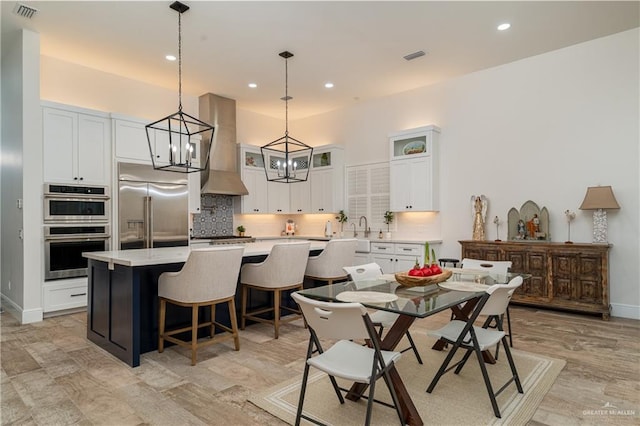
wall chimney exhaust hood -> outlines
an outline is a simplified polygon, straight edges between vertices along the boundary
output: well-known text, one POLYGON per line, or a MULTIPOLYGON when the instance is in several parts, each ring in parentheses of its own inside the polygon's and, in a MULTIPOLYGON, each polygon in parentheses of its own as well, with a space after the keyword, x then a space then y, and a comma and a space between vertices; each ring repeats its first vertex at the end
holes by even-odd
POLYGON ((210 170, 201 172, 201 193, 206 194, 235 195, 248 195, 248 190, 241 180, 237 168, 236 121, 236 105, 235 100, 208 93, 199 97, 199 119, 212 124, 215 129, 210 158, 210 170))

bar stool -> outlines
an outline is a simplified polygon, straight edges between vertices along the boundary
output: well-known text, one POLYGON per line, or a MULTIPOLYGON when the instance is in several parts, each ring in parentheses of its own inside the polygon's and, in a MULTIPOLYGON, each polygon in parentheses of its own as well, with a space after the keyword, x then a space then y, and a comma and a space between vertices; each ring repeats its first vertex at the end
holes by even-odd
POLYGON ((440 258, 438 260, 441 267, 445 267, 448 264, 452 264, 453 268, 457 267, 457 266, 460 261, 459 259, 453 258, 440 258))
POLYGON ((242 288, 241 329, 245 329, 247 319, 263 323, 273 324, 275 340, 279 337, 279 331, 280 323, 293 321, 299 318, 301 311, 282 304, 282 292, 290 290, 303 290, 304 274, 309 256, 310 242, 289 242, 274 245, 268 257, 262 263, 248 263, 242 266, 240 280, 242 288), (273 306, 247 311, 248 298, 251 290, 273 293, 273 306), (281 310, 297 314, 281 321, 281 310), (273 319, 266 319, 257 315, 273 312, 273 319))
POLYGON ((345 280, 349 277, 342 268, 346 266, 352 266, 354 262, 357 243, 357 239, 338 239, 334 240, 330 240, 326 245, 323 251, 317 256, 309 257, 305 273, 305 278, 327 282, 330 286, 334 281, 345 280))
POLYGON ((158 279, 159 313, 159 329, 158 352, 163 353, 165 340, 191 349, 191 366, 196 365, 197 348, 230 339, 234 340, 235 351, 239 350, 239 340, 235 304, 235 296, 238 277, 243 256, 244 247, 221 247, 192 250, 181 270, 177 272, 163 272, 158 279), (192 308, 192 321, 191 326, 165 331, 166 309, 166 303, 192 308), (225 302, 228 304, 231 328, 215 321, 215 305, 225 302), (199 324, 198 315, 200 306, 211 306, 211 321, 199 324), (204 327, 210 327, 211 340, 198 343, 198 329, 204 327), (191 331, 191 341, 184 341, 172 336, 186 331, 191 331), (214 338, 216 326, 228 333, 214 338))

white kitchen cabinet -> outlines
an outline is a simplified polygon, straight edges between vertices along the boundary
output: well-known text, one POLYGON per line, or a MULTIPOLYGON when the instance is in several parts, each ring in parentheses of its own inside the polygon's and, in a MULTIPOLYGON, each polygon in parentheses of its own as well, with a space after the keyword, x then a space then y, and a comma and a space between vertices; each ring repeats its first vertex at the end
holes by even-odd
POLYGON ((438 139, 440 129, 435 126, 426 126, 420 128, 394 133, 389 136, 390 142, 390 209, 397 212, 410 211, 437 211, 439 207, 439 172, 438 139))
POLYGON ((242 182, 245 184, 249 194, 237 197, 234 197, 234 208, 236 213, 241 214, 268 213, 268 188, 262 158, 259 147, 248 145, 238 145, 239 170, 242 182))
POLYGON ((242 180, 250 194, 239 197, 242 205, 242 213, 267 213, 269 208, 268 203, 268 192, 267 183, 264 171, 256 170, 247 170, 242 176, 242 180))
POLYGON ((48 281, 43 285, 43 312, 47 313, 69 309, 87 307, 87 283, 88 281, 86 277, 72 279, 48 281))
POLYGON ((310 179, 306 181, 289 184, 290 198, 290 212, 294 214, 302 214, 311 212, 311 184, 310 179))
POLYGON ((129 120, 118 118, 114 120, 115 146, 115 157, 123 159, 133 159, 151 163, 150 153, 145 128, 145 122, 129 120))
POLYGON ((111 127, 110 120, 107 114, 53 103, 43 103, 43 175, 45 181, 59 183, 79 183, 109 185, 111 152, 111 127))
POLYGON ((432 210, 432 195, 430 179, 431 175, 432 159, 428 157, 422 157, 422 158, 392 161, 390 165, 390 185, 392 189, 390 193, 390 207, 392 211, 419 211, 432 210))
POLYGON ((377 243, 371 242, 371 261, 379 264, 385 273, 405 272, 414 267, 416 260, 421 264, 424 262, 424 244, 394 243, 377 243))
MULTIPOLYGON (((169 164, 170 159, 169 154, 169 133, 165 131, 156 129, 150 134, 151 144, 151 152, 149 146, 149 141, 147 137, 146 126, 151 121, 116 115, 114 121, 115 143, 115 157, 122 159, 132 159, 151 164, 151 156, 152 154, 157 165, 164 165, 169 164)), ((195 135, 190 140, 190 144, 192 149, 191 156, 191 160, 194 165, 199 164, 200 148, 201 135, 195 135)), ((186 147, 186 141, 183 141, 183 147, 186 147)), ((177 139, 177 133, 172 136, 177 139)))
POLYGON ((315 149, 312 156, 311 169, 309 176, 310 182, 311 204, 311 213, 334 213, 344 209, 344 156, 342 147, 334 145, 327 145, 315 149))
POLYGON ((289 213, 290 207, 290 192, 289 194, 291 184, 276 182, 268 182, 267 186, 268 202, 268 212, 277 214, 284 213, 289 213))
POLYGON ((190 213, 201 213, 201 172, 188 173, 189 206, 190 213))

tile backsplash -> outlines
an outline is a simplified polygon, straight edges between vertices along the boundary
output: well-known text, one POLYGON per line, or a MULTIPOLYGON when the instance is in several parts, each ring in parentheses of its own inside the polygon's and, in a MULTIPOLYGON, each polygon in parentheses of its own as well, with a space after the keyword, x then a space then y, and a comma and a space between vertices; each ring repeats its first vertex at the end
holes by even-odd
POLYGON ((233 235, 233 201, 231 196, 223 195, 203 194, 201 197, 201 213, 193 215, 193 226, 192 235, 195 237, 202 237, 225 236, 233 235))

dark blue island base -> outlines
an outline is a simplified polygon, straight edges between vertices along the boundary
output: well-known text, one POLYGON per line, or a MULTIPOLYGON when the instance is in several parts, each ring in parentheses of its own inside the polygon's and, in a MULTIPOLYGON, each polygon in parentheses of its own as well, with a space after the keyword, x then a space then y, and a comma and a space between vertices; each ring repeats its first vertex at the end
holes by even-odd
MULTIPOLYGON (((157 265, 129 267, 115 264, 111 270, 108 263, 88 258, 88 269, 87 338, 94 343, 132 367, 140 366, 140 355, 158 349, 158 278, 162 272, 178 271, 182 268, 183 262, 157 265)), ((167 309, 167 329, 182 327, 190 325, 191 317, 190 309, 168 304, 167 309)), ((256 309, 271 303, 269 294, 262 292, 251 292, 248 309, 256 309)), ((230 326, 227 304, 222 304, 216 308, 216 321, 230 326)), ((254 263, 263 261, 267 255, 243 257, 243 263, 254 263)), ((235 301, 238 319, 240 318, 241 300, 240 284, 238 284, 235 301)), ((210 317, 210 309, 201 308, 200 317, 201 321, 208 321, 210 317)), ((207 327, 200 330, 200 337, 208 336, 207 327)), ((316 256, 321 250, 309 253, 316 256)), ((180 337, 189 340, 187 333, 180 337)))

